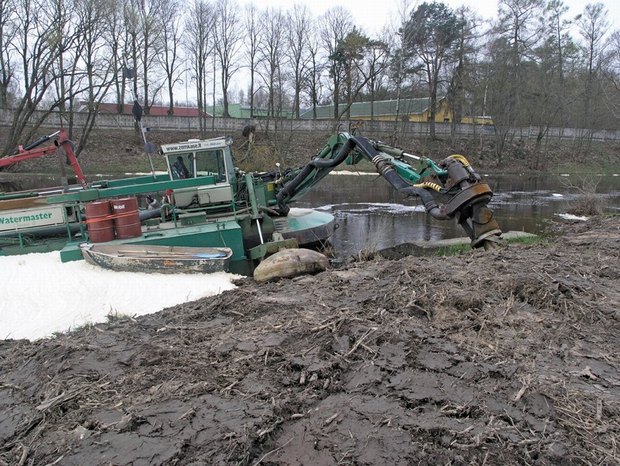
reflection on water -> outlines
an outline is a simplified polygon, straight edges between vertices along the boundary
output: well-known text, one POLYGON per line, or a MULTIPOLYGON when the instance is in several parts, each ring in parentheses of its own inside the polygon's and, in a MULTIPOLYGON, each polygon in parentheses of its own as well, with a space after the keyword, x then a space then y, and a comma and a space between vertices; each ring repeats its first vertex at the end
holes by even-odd
MULTIPOLYGON (((362 176, 331 176, 326 178, 303 198, 302 206, 323 209, 332 213, 340 226, 333 238, 334 248, 342 255, 353 255, 363 249, 380 249, 415 240, 433 240, 466 236, 454 220, 440 221, 426 215, 422 206, 414 198, 404 199, 380 177, 362 176)), ((495 193, 490 205, 503 231, 513 230, 539 233, 544 230, 548 222, 558 214, 568 211, 572 202, 580 197, 571 186, 579 186, 584 182, 576 177, 542 176, 510 176, 494 175, 485 179, 495 193)), ((602 176, 598 179, 597 191, 610 211, 620 211, 620 177, 602 176)))

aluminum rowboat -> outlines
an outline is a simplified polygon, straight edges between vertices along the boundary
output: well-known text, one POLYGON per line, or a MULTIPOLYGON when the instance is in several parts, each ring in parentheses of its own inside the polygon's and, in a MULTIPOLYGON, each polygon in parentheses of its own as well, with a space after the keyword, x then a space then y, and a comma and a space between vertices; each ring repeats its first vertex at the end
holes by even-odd
POLYGON ((210 273, 228 271, 228 264, 232 254, 232 249, 224 247, 190 247, 125 244, 101 244, 85 243, 80 246, 83 257, 88 263, 111 270, 120 271, 156 273, 210 273))

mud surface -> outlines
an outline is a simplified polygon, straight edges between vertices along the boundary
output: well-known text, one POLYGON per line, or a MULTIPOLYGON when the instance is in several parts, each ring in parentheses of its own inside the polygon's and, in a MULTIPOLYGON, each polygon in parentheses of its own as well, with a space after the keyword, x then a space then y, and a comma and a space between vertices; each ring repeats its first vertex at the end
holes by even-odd
POLYGON ((620 424, 620 217, 565 227, 550 245, 521 246, 444 258, 379 259, 311 276, 257 286, 247 278, 237 290, 148 316, 98 325, 66 336, 37 342, 5 341, 0 343, 0 464, 263 464, 267 465, 544 464, 618 464, 620 424))

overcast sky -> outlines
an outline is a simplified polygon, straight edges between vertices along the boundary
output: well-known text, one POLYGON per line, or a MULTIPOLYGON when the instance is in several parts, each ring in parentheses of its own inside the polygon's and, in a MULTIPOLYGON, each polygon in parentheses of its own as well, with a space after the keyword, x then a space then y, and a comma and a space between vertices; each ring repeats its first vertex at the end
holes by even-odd
MULTIPOLYGON (((287 10, 295 3, 305 4, 317 17, 331 7, 339 5, 349 10, 366 32, 372 35, 379 33, 384 25, 388 24, 391 18, 396 18, 403 0, 280 0, 239 0, 242 4, 251 3, 262 9, 268 6, 280 7, 287 10)), ((443 0, 444 3, 454 8, 464 5, 468 6, 484 18, 491 18, 496 16, 497 10, 497 0, 443 0)), ((601 0, 609 12, 608 19, 612 25, 611 29, 618 29, 620 25, 620 0, 601 0)), ((565 4, 569 6, 569 15, 574 16, 582 12, 584 7, 588 3, 598 3, 581 0, 564 0, 565 4)), ((414 0, 409 3, 416 4, 414 0)))

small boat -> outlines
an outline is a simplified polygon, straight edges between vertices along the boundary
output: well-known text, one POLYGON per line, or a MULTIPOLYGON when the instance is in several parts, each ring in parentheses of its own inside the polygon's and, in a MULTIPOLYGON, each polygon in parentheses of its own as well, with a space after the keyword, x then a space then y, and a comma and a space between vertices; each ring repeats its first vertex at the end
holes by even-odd
POLYGON ((88 263, 111 270, 120 271, 156 273, 210 273, 228 271, 228 264, 233 252, 230 248, 222 247, 193 247, 123 244, 101 244, 85 243, 80 246, 83 257, 88 263))

